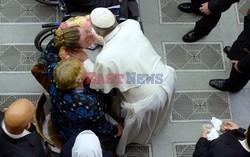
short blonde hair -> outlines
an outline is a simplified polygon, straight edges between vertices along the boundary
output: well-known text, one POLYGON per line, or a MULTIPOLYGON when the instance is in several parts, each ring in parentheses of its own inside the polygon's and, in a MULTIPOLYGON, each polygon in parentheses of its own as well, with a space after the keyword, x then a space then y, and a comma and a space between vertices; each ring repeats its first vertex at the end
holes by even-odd
POLYGON ((63 60, 61 60, 55 68, 53 72, 54 79, 59 89, 64 90, 62 91, 69 90, 77 87, 77 83, 76 81, 82 76, 82 65, 79 59, 71 57, 70 58, 63 60))

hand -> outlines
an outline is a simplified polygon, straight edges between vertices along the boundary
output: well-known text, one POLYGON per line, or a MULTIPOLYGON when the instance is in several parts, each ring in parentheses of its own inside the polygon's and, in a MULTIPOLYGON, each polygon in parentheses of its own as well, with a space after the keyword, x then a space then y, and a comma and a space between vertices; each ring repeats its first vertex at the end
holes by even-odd
POLYGON ((208 2, 205 3, 204 4, 203 2, 202 7, 199 8, 199 10, 203 13, 207 15, 211 14, 211 12, 208 8, 208 2))
POLYGON ((123 131, 123 127, 122 124, 119 123, 116 125, 118 129, 118 134, 117 132, 116 136, 119 137, 121 136, 123 131))
POLYGON ((201 134, 201 137, 207 138, 207 134, 211 131, 208 129, 204 130, 201 134))
POLYGON ((225 131, 231 130, 238 129, 239 129, 239 126, 235 123, 230 121, 226 121, 225 123, 224 121, 223 128, 225 131))
POLYGON ((241 72, 238 68, 238 61, 237 60, 233 60, 231 61, 234 66, 234 67, 240 74, 241 72))

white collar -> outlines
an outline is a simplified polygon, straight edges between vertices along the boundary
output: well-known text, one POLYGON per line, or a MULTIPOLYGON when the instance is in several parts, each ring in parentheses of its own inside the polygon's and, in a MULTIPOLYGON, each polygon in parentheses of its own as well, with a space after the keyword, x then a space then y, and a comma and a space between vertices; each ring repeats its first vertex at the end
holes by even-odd
POLYGON ((22 138, 23 137, 31 133, 32 132, 30 132, 25 129, 21 134, 17 135, 12 134, 8 132, 5 125, 4 120, 2 122, 2 128, 5 133, 10 137, 14 139, 22 138))
POLYGON ((105 43, 112 39, 119 31, 121 28, 119 25, 117 26, 116 27, 114 30, 104 37, 104 39, 105 43))
POLYGON ((246 139, 242 141, 239 140, 239 141, 242 146, 246 151, 250 152, 250 150, 247 146, 246 143, 246 139))

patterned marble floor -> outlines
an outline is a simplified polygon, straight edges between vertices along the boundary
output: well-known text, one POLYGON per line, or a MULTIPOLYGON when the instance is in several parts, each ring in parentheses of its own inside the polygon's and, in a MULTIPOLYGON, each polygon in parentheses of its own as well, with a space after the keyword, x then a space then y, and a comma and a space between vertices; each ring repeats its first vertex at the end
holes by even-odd
MULTIPOLYGON (((159 5, 161 21, 162 24, 169 24, 173 23, 178 24, 182 24, 193 23, 200 19, 201 16, 193 14, 187 13, 182 12, 178 10, 178 5, 185 2, 191 2, 188 0, 157 0, 159 1, 159 5)), ((238 15, 238 21, 239 23, 243 23, 244 21, 244 17, 250 5, 250 1, 248 0, 241 0, 237 5, 236 3, 236 8, 238 15)))
POLYGON ((161 23, 164 24, 175 23, 182 24, 193 23, 200 19, 200 16, 193 14, 184 13, 178 10, 178 5, 184 2, 187 2, 184 0, 159 0, 160 15, 161 19, 161 23))
POLYGON ((150 144, 149 144, 145 146, 135 144, 131 144, 126 147, 126 151, 124 155, 121 157, 153 157, 152 154, 152 148, 150 144))
MULTIPOLYGON (((158 52, 162 56, 164 56, 163 61, 176 69, 177 75, 189 79, 188 75, 196 75, 201 73, 206 76, 212 74, 213 76, 222 75, 228 70, 228 62, 222 51, 225 44, 231 43, 231 36, 228 36, 230 31, 241 30, 244 16, 250 4, 250 0, 241 0, 240 3, 234 5, 231 10, 224 13, 226 19, 221 19, 219 26, 215 30, 214 37, 209 37, 199 42, 188 44, 181 42, 181 34, 187 30, 201 17, 196 15, 183 13, 178 10, 177 5, 190 0, 159 0, 157 1, 141 1, 140 9, 142 14, 141 20, 143 22, 145 33, 152 43, 159 42, 152 45, 158 50, 163 50, 158 52), (237 23, 236 28, 222 28, 224 22, 235 21, 231 19, 237 19, 237 23), (175 35, 172 38, 171 34, 173 31, 175 35)), ((239 108, 233 105, 229 99, 230 94, 225 92, 211 91, 211 89, 200 89, 201 84, 208 83, 200 81, 193 84, 201 90, 178 90, 177 91, 170 121, 166 123, 160 136, 158 136, 156 141, 152 140, 151 145, 145 146, 128 146, 124 157, 186 157, 191 157, 194 149, 194 145, 200 133, 200 129, 203 123, 208 121, 213 116, 223 119, 233 119, 231 108, 239 108), (186 132, 189 133, 188 137, 186 132)), ((43 5, 36 3, 35 0, 0 0, 0 26, 3 25, 17 26, 19 30, 24 28, 31 29, 30 25, 35 25, 47 22, 52 22, 57 21, 58 17, 56 8, 43 5)), ((0 79, 1 86, 6 86, 13 87, 12 82, 6 83, 2 76, 9 72, 16 72, 21 74, 23 72, 29 72, 33 64, 35 64, 40 55, 31 44, 19 44, 24 42, 32 43, 34 39, 27 41, 26 36, 23 36, 18 43, 5 43, 0 46, 0 79)), ((1 110, 15 100, 24 97, 30 99, 35 103, 41 91, 34 93, 17 93, 10 88, 0 93, 0 108, 1 110)), ((31 89, 33 84, 27 84, 24 91, 31 89)), ((245 90, 245 95, 249 95, 249 90, 245 90)), ((17 34, 10 34, 14 38, 17 34)), ((33 31, 35 36, 37 32, 33 31)), ((183 88, 178 85, 179 89, 183 88)), ((240 116, 242 114, 236 113, 240 116)), ((178 79, 184 79, 180 77, 178 79)))
POLYGON ((218 70, 225 71, 225 62, 223 58, 222 45, 223 44, 218 42, 210 43, 200 43, 198 42, 190 44, 185 43, 167 42, 163 42, 163 47, 165 54, 165 62, 176 70, 189 70, 193 71, 202 70, 218 70))
POLYGON ((193 143, 174 143, 175 152, 174 157, 191 157, 194 151, 195 147, 195 142, 193 143))
POLYGON ((31 100, 33 104, 36 104, 36 102, 40 95, 38 94, 31 94, 33 95, 29 94, 17 95, 18 94, 14 95, 15 94, 11 95, 0 95, 0 111, 2 111, 6 106, 7 108, 9 104, 10 106, 10 104, 18 99, 22 98, 26 98, 30 100, 30 102, 31 100))
POLYGON ((50 7, 38 3, 34 0, 1 0, 0 3, 0 20, 1 24, 6 23, 36 23, 51 22, 56 21, 57 17, 57 11, 55 7, 50 7))
POLYGON ((240 1, 237 5, 238 20, 238 22, 242 24, 244 21, 244 16, 245 16, 248 9, 250 5, 250 1, 248 0, 240 0, 240 1))
POLYGON ((17 71, 15 72, 26 71, 30 71, 35 63, 37 63, 37 61, 41 54, 40 53, 33 45, 0 45, 0 71, 6 71, 10 72, 17 71))
POLYGON ((196 91, 192 92, 192 91, 179 92, 177 91, 175 96, 175 100, 174 105, 172 111, 172 116, 171 121, 174 122, 184 122, 205 121, 209 121, 212 117, 216 117, 223 120, 227 120, 232 119, 230 106, 229 101, 228 94, 227 92, 207 91, 196 91))

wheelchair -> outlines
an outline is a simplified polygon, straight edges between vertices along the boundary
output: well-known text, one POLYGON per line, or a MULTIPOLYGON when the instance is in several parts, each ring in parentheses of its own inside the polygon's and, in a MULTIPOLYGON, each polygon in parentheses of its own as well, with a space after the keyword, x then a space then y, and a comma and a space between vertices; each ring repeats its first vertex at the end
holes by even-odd
POLYGON ((58 0, 35 0, 38 2, 42 4, 53 6, 57 6, 58 4, 58 0))
MULTIPOLYGON (((42 28, 43 28, 36 36, 34 40, 34 44, 37 50, 41 52, 43 52, 46 43, 47 43, 50 41, 55 33, 56 29, 60 26, 61 22, 56 22, 52 23, 42 24, 42 28)), ((54 6, 57 6, 60 14, 61 20, 63 22, 69 19, 69 18, 81 15, 82 16, 90 14, 90 12, 83 12, 85 11, 77 12, 69 12, 65 3, 64 0, 35 0, 43 4, 54 6)), ((116 16, 118 23, 120 23, 124 21, 129 18, 130 19, 134 19, 139 21, 142 28, 142 24, 141 21, 138 20, 139 16, 139 12, 133 13, 133 16, 131 15, 132 13, 127 13, 128 15, 128 17, 124 18, 124 16, 121 16, 121 8, 118 4, 117 6, 112 6, 107 8, 116 16)), ((127 0, 128 2, 137 3, 133 5, 138 7, 138 4, 136 0, 127 0)))

